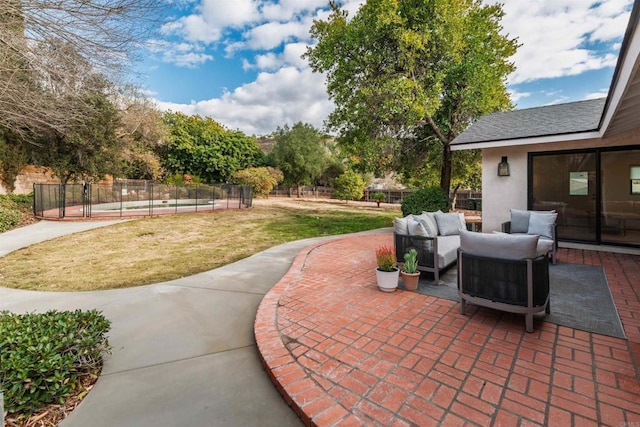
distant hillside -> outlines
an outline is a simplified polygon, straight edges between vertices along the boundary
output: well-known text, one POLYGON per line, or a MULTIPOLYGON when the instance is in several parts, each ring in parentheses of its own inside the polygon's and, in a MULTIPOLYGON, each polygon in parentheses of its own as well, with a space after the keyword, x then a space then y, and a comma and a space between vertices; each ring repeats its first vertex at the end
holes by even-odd
POLYGON ((261 148, 264 154, 269 154, 273 148, 276 142, 275 138, 271 136, 263 136, 257 138, 257 142, 258 144, 261 148))

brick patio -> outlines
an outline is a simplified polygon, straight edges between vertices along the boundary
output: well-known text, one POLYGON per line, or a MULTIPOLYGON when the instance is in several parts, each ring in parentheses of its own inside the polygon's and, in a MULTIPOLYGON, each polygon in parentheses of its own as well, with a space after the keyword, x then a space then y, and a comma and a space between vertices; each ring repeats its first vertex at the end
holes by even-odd
POLYGON ((262 301, 256 317, 255 334, 260 354, 267 371, 283 396, 307 425, 329 426, 530 425, 561 426, 640 425, 640 256, 560 248, 558 261, 603 266, 629 340, 622 340, 560 326, 536 319, 533 333, 524 332, 524 317, 471 306, 463 317, 458 303, 402 290, 389 294, 378 291, 375 281, 375 247, 393 244, 392 234, 349 237, 307 248, 298 255, 289 271, 262 301))

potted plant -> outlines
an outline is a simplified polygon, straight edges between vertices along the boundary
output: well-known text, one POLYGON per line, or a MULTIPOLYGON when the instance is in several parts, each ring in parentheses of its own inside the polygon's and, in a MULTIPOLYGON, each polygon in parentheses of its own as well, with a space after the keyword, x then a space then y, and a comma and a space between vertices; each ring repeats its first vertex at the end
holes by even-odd
POLYGON ((395 255, 393 249, 386 246, 381 246, 376 251, 377 264, 376 273, 377 283, 380 290, 384 292, 394 292, 398 285, 399 271, 395 264, 395 255))
POLYGON ((377 207, 381 207, 380 206, 381 203, 386 201, 386 197, 384 193, 380 192, 376 192, 371 195, 371 199, 375 202, 377 203, 377 207))
POLYGON ((418 271, 418 262, 417 257, 418 253, 416 249, 412 248, 408 252, 404 254, 404 262, 401 273, 405 289, 408 290, 414 291, 418 289, 418 284, 420 275, 420 271, 418 271))

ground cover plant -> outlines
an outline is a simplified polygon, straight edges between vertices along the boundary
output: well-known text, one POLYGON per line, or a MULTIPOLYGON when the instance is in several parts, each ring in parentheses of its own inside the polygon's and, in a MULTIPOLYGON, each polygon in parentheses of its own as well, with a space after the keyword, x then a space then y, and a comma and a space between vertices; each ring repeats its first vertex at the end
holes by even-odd
POLYGON ((252 209, 222 211, 206 214, 185 214, 126 222, 41 243, 12 253, 0 259, 0 276, 3 286, 25 289, 59 291, 108 289, 143 285, 180 278, 222 266, 279 244, 305 238, 348 233, 391 226, 393 218, 399 215, 399 206, 380 209, 374 203, 346 204, 337 201, 325 202, 307 202, 269 199, 256 201, 252 209))
POLYGON ((33 206, 33 194, 27 195, 5 194, 7 195, 0 195, 0 233, 16 227, 33 221, 33 216, 32 212, 33 206))
POLYGON ((0 312, 0 383, 9 425, 19 425, 32 414, 51 404, 64 404, 72 395, 80 399, 86 392, 87 386, 95 381, 102 368, 102 354, 110 350, 106 334, 110 327, 110 323, 98 310, 83 311, 79 310, 59 312, 54 310, 45 313, 15 314, 6 311, 0 312))

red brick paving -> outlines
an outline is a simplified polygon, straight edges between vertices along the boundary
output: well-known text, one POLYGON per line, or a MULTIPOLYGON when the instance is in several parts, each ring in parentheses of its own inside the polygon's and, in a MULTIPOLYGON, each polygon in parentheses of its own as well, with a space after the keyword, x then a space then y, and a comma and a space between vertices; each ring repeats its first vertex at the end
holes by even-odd
POLYGON ((532 425, 557 426, 627 426, 640 424, 640 256, 560 248, 558 261, 603 266, 628 339, 624 340, 568 328, 536 319, 533 333, 524 332, 524 317, 471 306, 463 316, 458 303, 399 289, 393 293, 378 292, 375 276, 375 248, 393 244, 391 234, 343 238, 308 248, 298 255, 289 271, 262 301, 255 320, 255 334, 260 354, 267 371, 287 402, 307 425, 328 426, 532 425))

